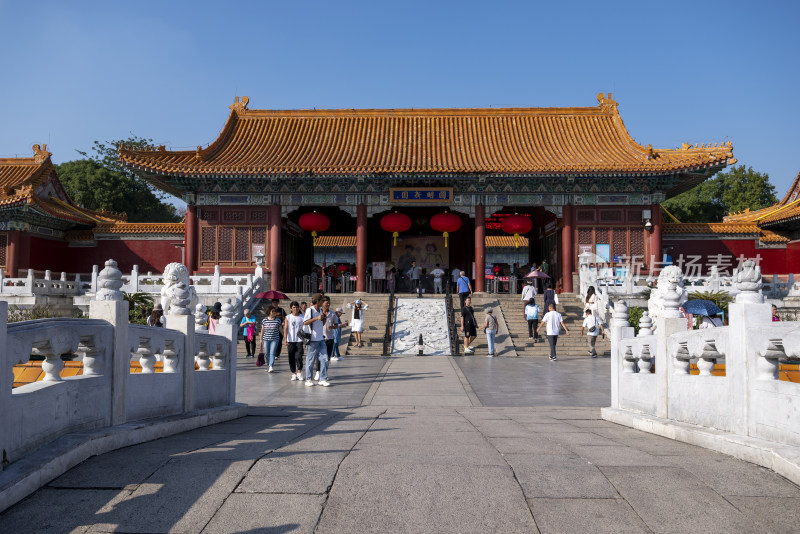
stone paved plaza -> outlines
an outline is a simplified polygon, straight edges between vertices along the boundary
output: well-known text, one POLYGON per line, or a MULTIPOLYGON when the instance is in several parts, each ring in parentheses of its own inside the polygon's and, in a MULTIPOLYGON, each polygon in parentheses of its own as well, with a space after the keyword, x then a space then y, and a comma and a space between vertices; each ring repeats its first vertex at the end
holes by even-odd
POLYGON ((350 358, 330 365, 332 388, 310 387, 291 381, 284 355, 272 375, 254 367, 253 359, 238 358, 238 401, 251 404, 248 417, 92 457, 0 516, 0 532, 173 532, 242 533, 327 532, 523 532, 527 533, 720 532, 797 532, 800 527, 800 488, 769 470, 717 453, 600 420, 600 407, 609 405, 609 360, 566 356, 553 363, 543 359, 459 357, 350 358))

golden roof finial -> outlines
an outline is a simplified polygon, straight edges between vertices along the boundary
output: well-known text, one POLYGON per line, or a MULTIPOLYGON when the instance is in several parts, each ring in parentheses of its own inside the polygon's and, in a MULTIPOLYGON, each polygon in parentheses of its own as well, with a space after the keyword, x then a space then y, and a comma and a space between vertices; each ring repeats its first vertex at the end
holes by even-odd
POLYGON ((597 99, 601 108, 607 111, 613 110, 617 108, 618 104, 612 97, 612 93, 610 93, 606 96, 602 93, 597 94, 597 99))
POLYGON ((52 154, 46 150, 47 146, 45 143, 41 148, 39 144, 34 144, 32 148, 34 155, 34 161, 37 163, 41 163, 51 156, 52 154))
POLYGON ((239 97, 237 95, 233 104, 228 108, 236 112, 241 112, 246 111, 249 103, 249 97, 245 96, 241 97, 241 102, 239 97))

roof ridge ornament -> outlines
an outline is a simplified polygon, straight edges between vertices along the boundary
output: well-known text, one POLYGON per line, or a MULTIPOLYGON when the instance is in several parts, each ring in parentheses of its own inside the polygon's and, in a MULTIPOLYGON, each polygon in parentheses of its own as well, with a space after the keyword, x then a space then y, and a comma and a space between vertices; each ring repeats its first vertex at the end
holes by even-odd
POLYGON ((40 148, 40 144, 35 144, 31 147, 34 153, 34 161, 37 163, 41 163, 43 162, 53 154, 47 151, 47 145, 43 144, 40 148))
POLYGON ((245 96, 241 97, 241 102, 239 97, 237 95, 233 104, 228 108, 233 111, 238 113, 246 111, 248 108, 249 101, 249 97, 245 96))
POLYGON ((609 92, 606 97, 602 92, 597 94, 597 98, 601 110, 606 111, 613 111, 617 109, 618 105, 617 101, 613 100, 612 95, 613 94, 609 92))

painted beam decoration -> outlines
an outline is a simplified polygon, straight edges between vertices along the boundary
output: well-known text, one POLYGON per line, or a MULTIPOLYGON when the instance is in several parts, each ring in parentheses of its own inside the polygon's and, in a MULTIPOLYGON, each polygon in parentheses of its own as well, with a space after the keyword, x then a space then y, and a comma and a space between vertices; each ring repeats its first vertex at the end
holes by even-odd
POLYGON ((407 204, 410 203, 434 203, 438 204, 445 203, 451 203, 453 199, 453 187, 425 187, 421 188, 405 187, 398 187, 396 188, 390 188, 390 202, 407 204))

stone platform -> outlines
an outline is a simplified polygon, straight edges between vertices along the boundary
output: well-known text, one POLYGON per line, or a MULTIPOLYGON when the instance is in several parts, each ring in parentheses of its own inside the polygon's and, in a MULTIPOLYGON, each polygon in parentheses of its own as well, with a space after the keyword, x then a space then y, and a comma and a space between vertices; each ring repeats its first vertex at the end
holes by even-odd
POLYGON ((284 354, 271 375, 255 367, 252 359, 238 358, 238 401, 250 403, 249 416, 91 458, 0 516, 0 532, 388 532, 522 532, 526 533, 645 532, 796 532, 800 523, 800 488, 768 470, 708 450, 623 427, 600 419, 600 407, 609 405, 609 359, 564 358, 557 361, 471 357, 360 357, 331 363, 331 387, 307 387, 290 379, 284 354))

